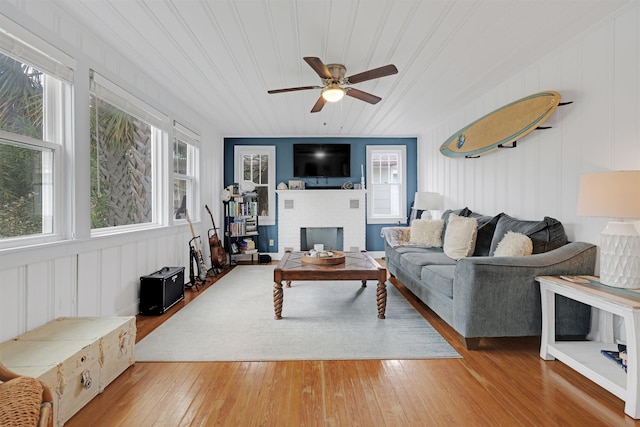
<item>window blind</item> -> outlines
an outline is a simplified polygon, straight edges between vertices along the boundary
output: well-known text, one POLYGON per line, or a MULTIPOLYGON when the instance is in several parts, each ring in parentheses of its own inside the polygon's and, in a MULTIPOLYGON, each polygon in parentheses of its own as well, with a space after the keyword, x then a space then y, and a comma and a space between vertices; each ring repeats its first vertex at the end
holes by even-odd
POLYGON ((200 136, 186 127, 182 125, 176 121, 174 121, 175 138, 182 140, 190 144, 195 146, 199 146, 200 136))
POLYGON ((101 99, 111 104, 159 129, 167 129, 169 121, 167 116, 131 94, 106 78, 102 76, 93 70, 90 70, 90 89, 92 94, 101 99))
POLYGON ((0 51, 4 54, 29 65, 40 71, 55 77, 68 83, 73 83, 73 71, 76 66, 76 61, 72 58, 56 48, 9 20, 0 15, 0 51))

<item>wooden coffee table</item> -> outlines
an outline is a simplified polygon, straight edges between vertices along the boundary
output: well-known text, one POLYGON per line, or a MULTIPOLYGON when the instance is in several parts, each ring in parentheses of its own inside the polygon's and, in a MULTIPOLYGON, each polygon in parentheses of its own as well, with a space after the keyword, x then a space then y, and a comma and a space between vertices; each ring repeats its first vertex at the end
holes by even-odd
POLYGON ((273 293, 275 316, 276 320, 282 319, 283 291, 282 281, 286 282, 286 287, 291 287, 291 281, 299 280, 312 281, 361 280, 362 287, 366 287, 367 280, 377 280, 377 296, 378 318, 384 320, 385 314, 387 297, 386 284, 387 275, 386 268, 377 263, 366 251, 358 252, 345 252, 345 262, 333 265, 322 265, 306 263, 302 261, 303 252, 291 252, 287 251, 274 270, 274 289, 273 293))

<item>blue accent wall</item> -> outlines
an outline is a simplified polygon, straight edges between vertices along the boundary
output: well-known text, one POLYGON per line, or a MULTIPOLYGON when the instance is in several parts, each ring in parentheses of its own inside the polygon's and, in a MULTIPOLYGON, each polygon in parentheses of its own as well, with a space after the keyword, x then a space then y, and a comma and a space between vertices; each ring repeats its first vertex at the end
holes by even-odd
MULTIPOLYGON (((276 185, 281 182, 287 183, 292 179, 301 179, 293 177, 293 143, 351 143, 351 178, 303 178, 306 187, 310 192, 314 186, 330 186, 341 187, 344 182, 349 181, 356 183, 360 183, 360 165, 366 165, 366 145, 402 145, 406 146, 407 165, 406 169, 407 185, 407 214, 409 214, 414 195, 417 190, 417 138, 343 138, 336 137, 310 138, 299 138, 290 137, 286 138, 225 138, 224 145, 224 185, 228 186, 234 182, 233 160, 235 145, 263 145, 276 147, 276 185)), ((259 226, 260 235, 258 248, 260 252, 275 252, 277 247, 278 224, 274 226, 259 226), (275 242, 276 246, 269 248, 268 242, 272 238, 275 242)), ((381 228, 392 224, 366 224, 366 250, 371 251, 384 251, 384 243, 380 235, 381 228)))

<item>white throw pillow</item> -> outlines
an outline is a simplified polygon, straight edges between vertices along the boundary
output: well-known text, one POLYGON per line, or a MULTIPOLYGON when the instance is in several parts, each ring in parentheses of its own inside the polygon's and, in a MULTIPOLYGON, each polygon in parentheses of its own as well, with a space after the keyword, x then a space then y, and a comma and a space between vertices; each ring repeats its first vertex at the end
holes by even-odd
POLYGON ((444 226, 444 220, 430 220, 416 219, 411 222, 410 241, 412 243, 435 247, 442 247, 442 233, 444 226))
POLYGON ((512 231, 508 231, 499 243, 494 253, 494 256, 527 256, 532 254, 533 250, 533 246, 531 238, 521 233, 512 231))
POLYGON ((455 260, 470 256, 474 253, 477 234, 477 222, 476 218, 467 217, 463 217, 450 213, 444 239, 444 253, 449 257, 455 260))

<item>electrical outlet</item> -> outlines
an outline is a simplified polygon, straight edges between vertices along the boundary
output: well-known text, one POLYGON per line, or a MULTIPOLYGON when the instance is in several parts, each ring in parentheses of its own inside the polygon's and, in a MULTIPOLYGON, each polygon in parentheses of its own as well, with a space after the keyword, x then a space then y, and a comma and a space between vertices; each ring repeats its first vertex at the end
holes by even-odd
POLYGON ((269 246, 274 246, 274 239, 269 239, 269 246))

